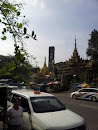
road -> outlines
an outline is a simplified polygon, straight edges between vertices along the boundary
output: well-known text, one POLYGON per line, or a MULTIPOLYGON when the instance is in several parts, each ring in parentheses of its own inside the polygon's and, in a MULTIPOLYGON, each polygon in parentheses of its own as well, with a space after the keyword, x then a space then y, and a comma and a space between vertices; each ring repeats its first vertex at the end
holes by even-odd
POLYGON ((53 94, 57 97, 58 97, 61 102, 69 109, 73 111, 81 116, 86 120, 88 128, 90 129, 88 130, 98 130, 98 102, 94 102, 85 100, 79 100, 77 99, 75 100, 70 97, 70 93, 72 92, 63 92, 61 93, 51 93, 53 94))

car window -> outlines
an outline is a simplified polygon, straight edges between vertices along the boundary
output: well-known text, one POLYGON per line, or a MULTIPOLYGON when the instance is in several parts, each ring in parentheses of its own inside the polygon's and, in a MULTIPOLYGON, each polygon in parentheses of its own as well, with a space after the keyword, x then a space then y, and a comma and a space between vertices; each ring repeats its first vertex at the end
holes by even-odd
POLYGON ((14 99, 18 98, 22 99, 21 98, 19 95, 15 94, 13 94, 11 101, 13 104, 14 99))
POLYGON ((21 101, 20 105, 22 108, 26 108, 29 109, 29 107, 28 100, 26 98, 22 97, 21 96, 21 101))
POLYGON ((81 92, 91 92, 91 90, 89 89, 81 89, 81 92))
POLYGON ((33 97, 29 99, 31 100, 31 102, 34 112, 38 113, 51 112, 57 111, 64 110, 66 109, 64 105, 55 97, 33 97))
POLYGON ((81 90, 78 91, 80 92, 86 92, 86 90, 85 89, 81 89, 81 90))
POLYGON ((97 92, 97 90, 96 89, 92 89, 92 92, 97 92))
POLYGON ((20 98, 21 99, 20 106, 23 108, 29 108, 28 100, 25 98, 19 95, 15 94, 13 94, 11 102, 14 102, 12 101, 16 98, 20 98))

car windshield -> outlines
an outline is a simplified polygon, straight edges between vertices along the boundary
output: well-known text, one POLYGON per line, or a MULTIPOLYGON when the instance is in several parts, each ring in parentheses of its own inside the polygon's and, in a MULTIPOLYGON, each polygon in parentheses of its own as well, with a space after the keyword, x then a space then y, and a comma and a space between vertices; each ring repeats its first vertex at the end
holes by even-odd
POLYGON ((64 105, 55 97, 48 97, 44 96, 46 97, 34 97, 30 98, 31 102, 34 112, 39 113, 52 112, 64 110, 66 109, 64 105))

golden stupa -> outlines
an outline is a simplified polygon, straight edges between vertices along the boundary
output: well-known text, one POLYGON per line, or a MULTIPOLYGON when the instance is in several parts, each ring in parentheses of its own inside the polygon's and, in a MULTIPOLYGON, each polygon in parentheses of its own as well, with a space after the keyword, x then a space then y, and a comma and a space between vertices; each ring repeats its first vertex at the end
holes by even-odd
POLYGON ((46 77, 46 75, 49 75, 49 70, 46 64, 46 56, 45 58, 44 65, 43 66, 40 70, 39 75, 39 77, 46 77))

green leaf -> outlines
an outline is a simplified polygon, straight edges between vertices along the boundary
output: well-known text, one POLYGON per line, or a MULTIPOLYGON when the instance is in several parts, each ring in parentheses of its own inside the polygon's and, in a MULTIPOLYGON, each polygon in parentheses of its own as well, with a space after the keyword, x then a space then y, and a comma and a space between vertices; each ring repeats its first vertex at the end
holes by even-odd
POLYGON ((27 40, 29 37, 30 36, 26 36, 27 40))
POLYGON ((3 9, 4 14, 5 13, 9 13, 9 9, 5 8, 7 9, 3 9))
POLYGON ((7 27, 7 29, 10 29, 10 27, 7 27))
POLYGON ((22 28, 22 24, 20 22, 20 28, 22 28))
POLYGON ((4 8, 8 8, 8 4, 5 4, 5 2, 2 3, 4 4, 0 5, 4 8))
POLYGON ((20 14, 20 12, 17 12, 17 16, 21 15, 20 14))
POLYGON ((17 23, 17 27, 19 28, 19 23, 17 23))
POLYGON ((14 48, 15 47, 18 45, 14 44, 14 48))
POLYGON ((2 37, 5 39, 3 40, 6 40, 6 36, 2 37))
POLYGON ((15 7, 12 7, 12 9, 14 12, 18 12, 17 11, 15 7))
POLYGON ((9 2, 9 4, 7 4, 7 7, 11 9, 13 8, 13 4, 12 6, 9 2))
POLYGON ((5 35, 3 38, 0 39, 5 40, 7 39, 5 35))
POLYGON ((6 32, 6 28, 3 28, 4 32, 6 32))
POLYGON ((14 76, 15 79, 18 79, 20 77, 18 76, 14 76))
POLYGON ((14 71, 16 67, 14 65, 13 67, 8 70, 10 71, 14 71))
POLYGON ((7 72, 3 75, 11 75, 11 73, 9 72, 7 72))
POLYGON ((21 23, 17 23, 17 27, 20 28, 22 28, 22 24, 21 23))

